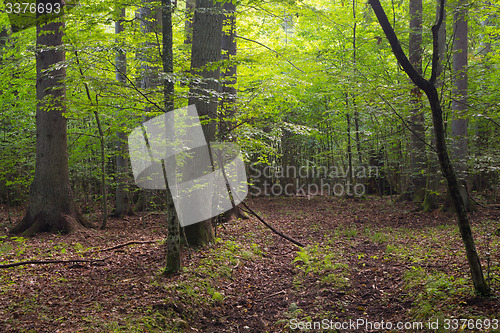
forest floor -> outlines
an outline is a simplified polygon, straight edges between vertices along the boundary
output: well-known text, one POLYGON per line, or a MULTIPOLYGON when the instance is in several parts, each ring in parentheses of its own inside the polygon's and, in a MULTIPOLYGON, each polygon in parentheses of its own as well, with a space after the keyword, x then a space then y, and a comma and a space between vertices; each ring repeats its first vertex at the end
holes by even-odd
MULTIPOLYGON (((393 197, 353 199, 317 196, 312 198, 298 197, 257 198, 248 200, 248 204, 276 228, 306 245, 302 250, 274 234, 255 219, 232 221, 218 228, 216 244, 200 249, 183 249, 182 274, 163 276, 165 217, 158 213, 147 213, 120 219, 111 219, 107 230, 87 229, 66 236, 42 234, 30 239, 8 237, 5 232, 10 225, 5 208, 0 206, 0 264, 27 260, 104 259, 92 262, 57 264, 33 264, 0 269, 0 332, 324 332, 347 331, 368 332, 449 331, 465 323, 465 331, 497 331, 500 325, 500 237, 493 234, 500 226, 500 210, 481 208, 470 215, 478 251, 495 296, 488 298, 477 297, 473 294, 468 268, 454 215, 437 210, 427 213, 417 211, 413 204, 396 202, 393 197), (130 241, 157 241, 152 243, 134 244, 112 250, 108 248, 130 241)), ((12 220, 18 220, 24 211, 11 209, 12 220)))

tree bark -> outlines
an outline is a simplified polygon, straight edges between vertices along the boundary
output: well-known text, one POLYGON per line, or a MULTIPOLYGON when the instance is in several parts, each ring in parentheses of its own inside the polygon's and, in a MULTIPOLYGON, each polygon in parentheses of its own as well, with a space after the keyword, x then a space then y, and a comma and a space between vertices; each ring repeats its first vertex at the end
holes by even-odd
POLYGON ((438 156, 443 174, 447 181, 448 189, 450 194, 456 211, 459 229, 464 245, 474 287, 476 292, 481 295, 490 295, 490 289, 484 278, 482 269, 479 257, 477 253, 468 218, 460 192, 457 177, 449 157, 445 137, 443 115, 438 93, 435 84, 437 76, 437 65, 439 61, 438 46, 438 33, 440 25, 443 24, 444 0, 441 0, 441 8, 439 17, 436 24, 432 27, 433 41, 433 54, 431 78, 427 80, 419 74, 409 61, 401 47, 401 45, 379 1, 380 0, 369 0, 370 3, 398 61, 413 83, 425 92, 430 104, 434 126, 438 156))
POLYGON ((31 236, 40 232, 68 233, 82 226, 91 226, 80 213, 74 201, 69 178, 67 142, 67 118, 63 115, 66 111, 65 100, 66 95, 65 84, 66 73, 64 66, 56 66, 65 60, 65 52, 62 48, 63 44, 62 39, 64 25, 62 21, 53 21, 41 26, 37 24, 37 36, 36 67, 37 73, 36 90, 37 94, 36 127, 36 162, 34 179, 31 185, 29 206, 23 219, 12 229, 10 233, 31 236))
MULTIPOLYGON (((219 81, 220 75, 220 66, 217 62, 221 61, 221 54, 223 17, 220 4, 216 3, 212 0, 197 0, 194 16, 192 42, 191 69, 194 75, 201 77, 201 81, 195 85, 190 89, 189 105, 195 104, 203 124, 203 130, 207 143, 213 142, 215 140, 217 121, 218 94, 221 90, 219 81)), ((214 236, 211 219, 187 226, 185 230, 187 240, 190 245, 201 246, 213 241, 214 236)))

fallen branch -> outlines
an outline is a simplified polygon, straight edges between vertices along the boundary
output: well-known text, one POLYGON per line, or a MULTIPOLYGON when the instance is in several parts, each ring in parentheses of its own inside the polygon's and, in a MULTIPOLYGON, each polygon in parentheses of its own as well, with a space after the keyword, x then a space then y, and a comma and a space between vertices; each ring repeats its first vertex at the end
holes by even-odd
POLYGON ((296 240, 295 240, 288 236, 278 231, 271 226, 248 206, 245 202, 241 201, 241 204, 253 215, 267 227, 276 234, 285 239, 300 247, 305 247, 303 244, 296 240))
POLYGON ((157 242, 161 240, 154 240, 152 241, 132 241, 122 244, 108 248, 102 250, 98 250, 98 252, 103 252, 115 250, 117 249, 131 245, 138 244, 149 244, 157 242))
POLYGON ((276 296, 282 294, 286 294, 286 291, 284 290, 282 290, 280 291, 267 296, 262 299, 263 300, 276 296))
MULTIPOLYGON (((82 259, 60 260, 31 260, 14 263, 8 264, 0 265, 0 269, 3 268, 9 268, 14 267, 31 264, 44 264, 77 263, 86 263, 101 262, 109 258, 109 256, 102 259, 88 259, 90 260, 82 259)), ((110 251, 134 244, 149 244, 158 242, 158 240, 151 241, 132 241, 122 244, 101 250, 98 250, 94 252, 103 252, 110 251)))
POLYGON ((13 263, 0 265, 0 268, 9 268, 14 267, 31 264, 49 264, 70 263, 86 263, 101 262, 109 258, 110 257, 105 257, 107 258, 99 259, 91 259, 87 260, 83 259, 59 260, 32 260, 13 263))

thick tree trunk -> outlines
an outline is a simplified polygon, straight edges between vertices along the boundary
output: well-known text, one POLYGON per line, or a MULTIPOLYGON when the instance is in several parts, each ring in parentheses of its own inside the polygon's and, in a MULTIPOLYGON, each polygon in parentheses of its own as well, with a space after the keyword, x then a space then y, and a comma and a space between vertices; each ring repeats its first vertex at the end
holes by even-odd
POLYGON ((490 295, 490 289, 484 277, 479 257, 477 253, 469 222, 463 201, 461 197, 457 178, 449 157, 445 139, 443 115, 438 93, 435 84, 437 76, 437 65, 439 60, 438 49, 438 34, 439 28, 443 21, 444 0, 441 0, 441 10, 437 24, 432 27, 433 37, 433 61, 431 77, 428 81, 420 75, 411 64, 401 47, 401 45, 379 1, 380 0, 368 0, 371 5, 399 63, 415 85, 416 85, 424 91, 429 101, 431 109, 436 139, 436 147, 442 171, 444 176, 447 181, 449 192, 456 211, 459 229, 465 249, 473 283, 476 292, 481 295, 490 295))
MULTIPOLYGON (((221 60, 222 31, 223 17, 220 4, 216 4, 211 0, 197 0, 194 17, 192 43, 191 68, 193 74, 202 77, 202 81, 191 88, 189 102, 190 105, 195 103, 201 120, 207 122, 203 125, 203 129, 206 140, 209 143, 215 140, 218 101, 216 93, 220 93, 221 87, 218 81, 220 77, 220 66, 216 66, 216 70, 209 67, 214 65, 221 60)), ((202 245, 206 244, 214 239, 214 234, 210 220, 187 226, 185 229, 187 241, 191 245, 202 245)))
POLYGON ((66 91, 64 82, 66 74, 64 66, 53 69, 51 67, 65 60, 65 52, 62 48, 63 22, 51 22, 41 27, 37 25, 37 47, 36 58, 37 80, 36 84, 37 98, 36 125, 36 162, 34 179, 30 191, 30 202, 25 216, 11 231, 11 233, 26 236, 31 236, 39 232, 55 232, 68 233, 82 226, 91 226, 81 215, 74 202, 69 178, 67 142, 67 118, 63 115, 66 111, 65 102, 66 91))

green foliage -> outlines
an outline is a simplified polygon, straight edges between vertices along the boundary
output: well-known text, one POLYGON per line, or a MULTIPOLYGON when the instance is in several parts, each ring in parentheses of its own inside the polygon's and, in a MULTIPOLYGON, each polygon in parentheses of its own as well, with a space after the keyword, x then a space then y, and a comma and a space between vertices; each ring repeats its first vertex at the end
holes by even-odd
MULTIPOLYGON (((409 175, 409 132, 401 122, 409 117, 409 92, 412 86, 398 66, 369 6, 358 1, 355 7, 356 19, 349 4, 322 0, 257 2, 259 1, 237 1, 237 30, 238 54, 232 59, 210 65, 225 68, 233 64, 238 64, 236 114, 223 116, 234 128, 231 135, 242 148, 246 160, 262 166, 279 166, 290 145, 294 147, 292 163, 298 166, 347 166, 347 116, 351 119, 351 138, 359 137, 361 162, 354 157, 354 166, 370 164, 372 153, 382 153, 383 170, 396 188, 403 188, 405 176, 409 175), (356 26, 356 62, 353 51, 354 23, 356 26), (354 117, 359 122, 359 132, 355 134, 354 117)), ((176 85, 175 103, 177 107, 187 105, 189 85, 195 78, 190 73, 190 45, 184 43, 185 10, 180 4, 173 14, 174 30, 174 75, 167 75, 160 70, 160 34, 142 31, 144 23, 134 17, 136 10, 145 5, 140 1, 108 3, 102 0, 92 0, 75 7, 65 15, 66 62, 56 65, 66 67, 68 133, 71 179, 75 194, 89 206, 98 201, 101 178, 99 142, 94 112, 99 113, 105 134, 107 181, 111 192, 116 185, 117 177, 113 161, 118 131, 128 133, 145 118, 163 113, 161 88, 140 86, 148 74, 156 83, 168 77, 176 85), (115 56, 118 49, 127 54, 127 79, 125 83, 116 82, 115 56), (114 22, 117 17, 116 5, 127 8, 123 34, 114 35, 114 22)), ((35 28, 30 28, 11 35, 5 47, 0 46, 0 157, 0 202, 22 203, 26 200, 35 165, 35 67, 33 53, 35 49, 35 28)), ((464 116, 468 118, 471 147, 469 164, 472 173, 486 177, 492 185, 499 177, 499 116, 497 83, 500 78, 499 64, 497 0, 486 4, 471 4, 469 16, 471 55, 469 62, 469 109, 464 116)), ((408 42, 408 0, 383 4, 405 49, 408 42)), ((428 77, 431 54, 431 27, 435 19, 435 2, 425 0, 423 17, 424 74, 428 77)), ((452 72, 446 71, 443 77, 442 101, 445 106, 451 102, 452 72)), ((0 17, 0 28, 9 26, 8 17, 4 13, 0 17)), ((428 104, 423 103, 426 125, 430 123, 428 104)), ((446 24, 451 32, 452 15, 448 15, 446 24)), ((427 142, 432 136, 431 127, 427 126, 427 142)), ((157 9, 159 0, 148 5, 157 9)), ((448 45, 452 42, 452 35, 448 34, 448 45)), ((358 154, 352 141, 353 154, 358 154)))
POLYGON ((446 318, 450 315, 456 316, 461 307, 465 304, 463 300, 470 292, 471 288, 468 284, 467 280, 463 278, 457 278, 440 272, 432 273, 427 271, 420 267, 411 266, 409 270, 405 272, 404 279, 406 283, 406 287, 410 292, 411 296, 415 299, 415 305, 412 309, 412 314, 414 319, 422 319, 437 318, 441 319, 446 318))
POLYGON ((342 253, 329 246, 320 246, 318 243, 313 246, 308 246, 298 251, 296 256, 293 261, 302 273, 302 278, 309 275, 318 276, 323 283, 329 284, 336 288, 342 289, 350 286, 348 264, 346 263, 342 253))

